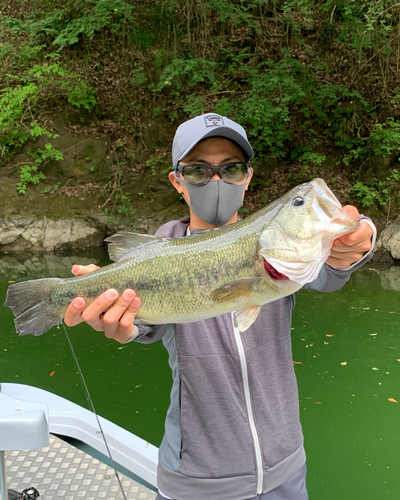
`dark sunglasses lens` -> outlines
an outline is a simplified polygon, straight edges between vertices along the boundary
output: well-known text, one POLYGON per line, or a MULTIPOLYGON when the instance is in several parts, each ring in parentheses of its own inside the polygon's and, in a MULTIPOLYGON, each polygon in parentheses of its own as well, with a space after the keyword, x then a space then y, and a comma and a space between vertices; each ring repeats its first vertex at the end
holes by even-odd
POLYGON ((247 165, 244 163, 231 163, 221 168, 221 176, 224 181, 231 183, 243 181, 247 175, 247 165))
POLYGON ((189 165, 182 168, 182 173, 184 180, 190 183, 195 184, 205 182, 210 179, 210 170, 207 166, 197 165, 189 165))

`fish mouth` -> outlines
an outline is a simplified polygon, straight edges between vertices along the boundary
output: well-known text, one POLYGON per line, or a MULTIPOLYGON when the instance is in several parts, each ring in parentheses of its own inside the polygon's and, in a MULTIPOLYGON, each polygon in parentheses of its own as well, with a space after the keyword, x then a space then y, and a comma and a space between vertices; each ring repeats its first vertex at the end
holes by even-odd
POLYGON ((287 276, 283 274, 278 272, 272 265, 267 262, 265 258, 263 258, 264 268, 266 272, 272 279, 277 280, 290 280, 287 276))

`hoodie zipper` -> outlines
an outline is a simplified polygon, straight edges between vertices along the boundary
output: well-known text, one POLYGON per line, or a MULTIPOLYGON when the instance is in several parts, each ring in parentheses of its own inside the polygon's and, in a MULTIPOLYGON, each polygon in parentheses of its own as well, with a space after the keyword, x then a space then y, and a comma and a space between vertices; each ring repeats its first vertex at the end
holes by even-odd
POLYGON ((240 333, 238 327, 234 325, 237 323, 232 312, 232 320, 235 338, 238 349, 243 381, 245 398, 248 417, 254 445, 257 469, 257 495, 262 494, 263 474, 261 449, 258 435, 255 424, 251 401, 250 391, 246 358, 240 333))

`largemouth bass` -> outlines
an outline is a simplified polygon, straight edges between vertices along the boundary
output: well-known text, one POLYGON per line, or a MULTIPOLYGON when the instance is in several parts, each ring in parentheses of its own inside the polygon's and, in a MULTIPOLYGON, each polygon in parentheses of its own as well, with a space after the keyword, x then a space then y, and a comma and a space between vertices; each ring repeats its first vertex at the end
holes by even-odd
POLYGON ((89 304, 107 289, 114 288, 120 293, 129 288, 134 289, 141 300, 141 307, 135 320, 135 324, 155 324, 192 322, 233 311, 240 331, 245 331, 256 319, 262 305, 293 293, 316 278, 329 255, 334 239, 355 230, 360 224, 348 216, 323 180, 315 179, 293 189, 264 208, 237 223, 182 238, 163 238, 124 232, 108 238, 110 259, 119 261, 83 276, 66 279, 53 278, 34 280, 13 284, 8 289, 5 305, 11 307, 15 316, 16 331, 21 335, 30 334, 39 335, 61 322, 67 308, 74 298, 80 296, 89 304))

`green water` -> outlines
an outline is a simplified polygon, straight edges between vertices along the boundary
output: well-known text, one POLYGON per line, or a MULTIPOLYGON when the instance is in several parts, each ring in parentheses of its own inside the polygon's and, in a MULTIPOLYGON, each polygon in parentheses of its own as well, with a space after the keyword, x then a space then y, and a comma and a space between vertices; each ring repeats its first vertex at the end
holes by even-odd
MULTIPOLYGON (((384 498, 394 500, 400 497, 400 295, 400 267, 385 268, 367 264, 363 269, 355 272, 350 281, 341 291, 329 294, 303 291, 298 294, 293 323, 293 357, 299 385, 301 417, 305 438, 308 469, 308 487, 310 500, 372 500, 384 498)), ((168 404, 171 379, 166 353, 160 341, 152 345, 129 344, 123 347, 83 324, 68 330, 98 413, 154 444, 159 446, 163 432, 163 422, 168 404)), ((22 383, 46 389, 86 407, 85 395, 63 331, 56 328, 39 337, 19 337, 15 334, 11 310, 0 305, 0 381, 22 383)), ((75 262, 104 264, 108 262, 105 254, 93 254, 62 257, 53 256, 26 258, 0 254, 0 303, 4 302, 8 282, 50 276, 70 277, 70 268, 75 262)))

